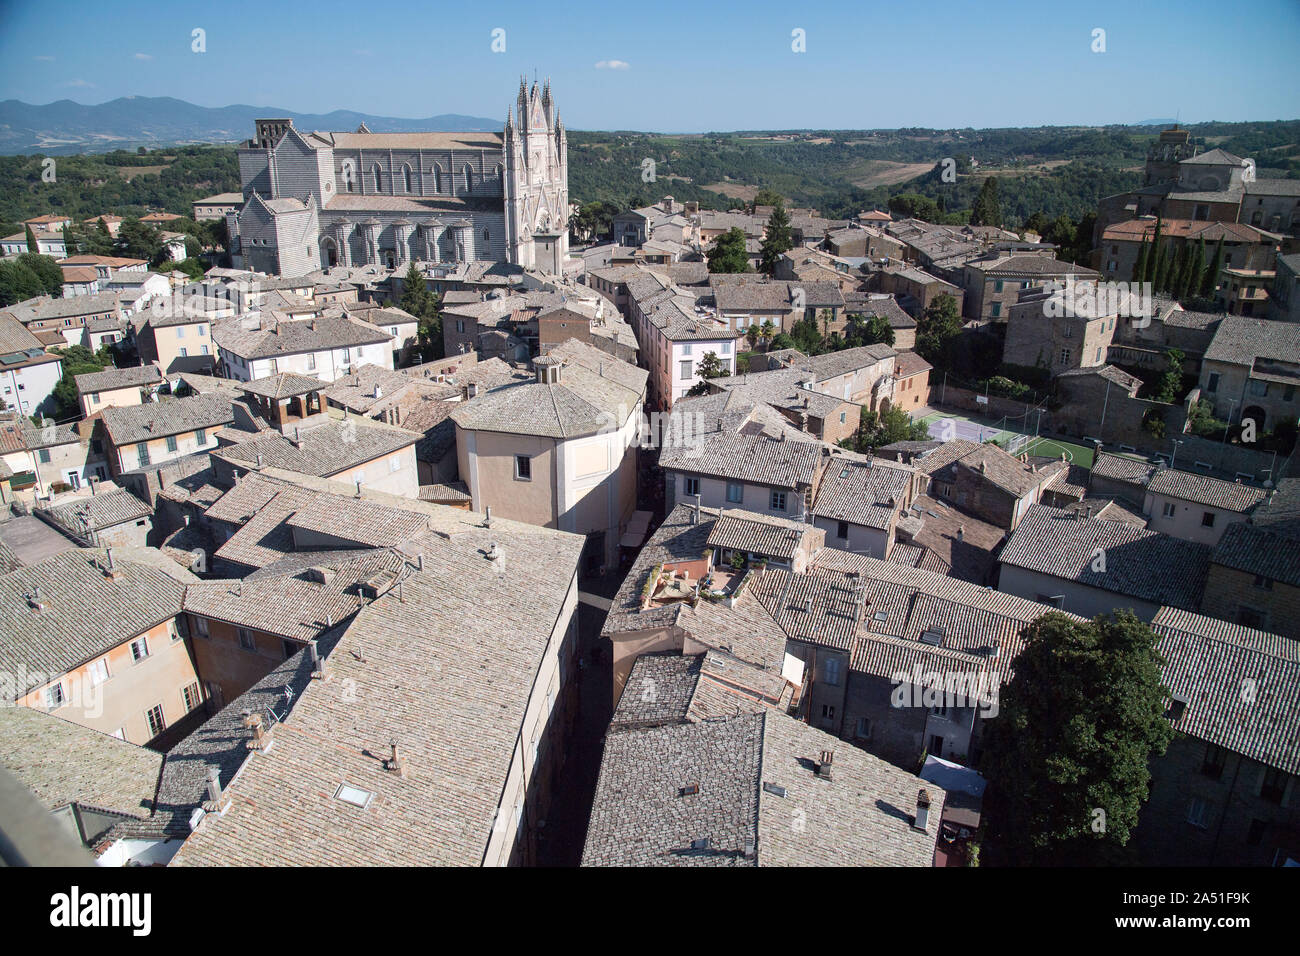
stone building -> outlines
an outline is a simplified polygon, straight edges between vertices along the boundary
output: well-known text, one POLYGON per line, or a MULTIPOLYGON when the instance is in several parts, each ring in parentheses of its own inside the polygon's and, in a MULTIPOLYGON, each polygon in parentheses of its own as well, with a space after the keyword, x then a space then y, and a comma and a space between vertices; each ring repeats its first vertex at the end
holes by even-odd
POLYGON ((562 274, 568 247, 567 139, 548 85, 529 88, 521 80, 516 109, 508 112, 503 133, 373 133, 362 124, 355 132, 301 132, 290 119, 258 119, 254 137, 238 150, 244 201, 239 211, 226 215, 237 266, 293 277, 325 267, 379 265, 395 268, 413 261, 433 262, 506 261, 527 268, 562 274))

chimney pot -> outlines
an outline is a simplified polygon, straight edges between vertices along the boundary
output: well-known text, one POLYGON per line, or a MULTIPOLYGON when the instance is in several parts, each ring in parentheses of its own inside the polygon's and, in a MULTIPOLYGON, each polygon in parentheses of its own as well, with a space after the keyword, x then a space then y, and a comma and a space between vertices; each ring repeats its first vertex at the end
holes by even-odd
POLYGON ((930 805, 930 799, 928 793, 925 789, 921 789, 918 794, 917 800, 916 813, 913 825, 915 829, 923 831, 927 830, 928 826, 928 817, 930 805))

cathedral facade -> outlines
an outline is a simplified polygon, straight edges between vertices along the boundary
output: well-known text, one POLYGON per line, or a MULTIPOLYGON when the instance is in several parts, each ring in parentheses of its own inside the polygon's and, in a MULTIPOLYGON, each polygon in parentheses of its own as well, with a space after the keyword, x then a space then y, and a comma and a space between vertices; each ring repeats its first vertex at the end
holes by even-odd
POLYGON ((402 267, 411 262, 504 261, 530 269, 560 274, 568 251, 567 140, 547 82, 542 88, 523 81, 502 133, 371 133, 364 124, 352 133, 301 131, 288 119, 257 119, 255 136, 237 150, 244 201, 241 209, 226 215, 236 266, 291 277, 336 265, 402 267))

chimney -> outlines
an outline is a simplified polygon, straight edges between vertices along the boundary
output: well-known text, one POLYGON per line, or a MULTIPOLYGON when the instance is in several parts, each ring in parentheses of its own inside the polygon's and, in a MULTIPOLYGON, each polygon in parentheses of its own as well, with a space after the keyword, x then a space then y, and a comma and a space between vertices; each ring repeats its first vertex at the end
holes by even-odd
POLYGON ((918 793, 917 799, 916 812, 913 824, 914 828, 923 832, 927 830, 930 801, 927 791, 922 788, 918 793))
POLYGON ((696 495, 694 503, 693 516, 692 524, 698 525, 701 515, 701 495, 696 495))
POLYGON ((44 610, 46 606, 40 586, 38 585, 33 587, 32 591, 28 598, 29 607, 34 611, 38 612, 44 610))
POLYGON ((356 491, 355 495, 358 499, 362 497, 362 488, 363 482, 361 478, 355 479, 356 491))
POLYGON ((377 384, 374 390, 374 398, 378 399, 382 397, 382 391, 381 386, 377 384))
POLYGON ((417 562, 416 567, 418 571, 423 571, 424 567, 424 556, 422 552, 417 555, 417 562))
POLYGON ((979 470, 981 475, 986 474, 986 462, 981 460, 979 470))
POLYGON ((960 525, 956 536, 958 541, 964 541, 964 525, 960 525))
POLYGON ((804 602, 804 609, 805 613, 811 613, 813 608, 813 598, 807 598, 804 602))
POLYGON ((829 781, 833 779, 832 772, 833 757, 834 755, 833 751, 825 750, 820 752, 820 759, 816 767, 816 774, 819 778, 824 779, 829 781))
POLYGON ((485 513, 484 527, 491 530, 492 524, 492 518, 490 505, 486 505, 484 515, 485 513))
POLYGON ((401 755, 397 742, 391 742, 391 756, 385 763, 385 768, 403 778, 407 777, 405 758, 401 755))
POLYGON ((92 497, 97 493, 97 489, 100 479, 98 476, 92 476, 88 479, 92 497))
POLYGON ((220 773, 218 767, 209 767, 207 773, 207 792, 211 803, 219 806, 223 793, 220 781, 220 773))
POLYGON ((260 469, 263 467, 263 457, 259 452, 255 458, 255 463, 257 468, 260 469))
POLYGON ((271 741, 263 726, 263 719, 260 713, 244 712, 244 727, 252 731, 252 737, 247 743, 247 749, 265 752, 269 749, 271 741))

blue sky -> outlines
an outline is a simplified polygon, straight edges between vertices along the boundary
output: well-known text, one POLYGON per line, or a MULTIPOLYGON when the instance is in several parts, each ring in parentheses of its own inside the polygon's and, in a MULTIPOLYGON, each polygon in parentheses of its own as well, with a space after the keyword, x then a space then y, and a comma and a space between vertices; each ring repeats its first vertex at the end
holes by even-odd
POLYGON ((855 0, 849 3, 730 2, 659 0, 589 3, 300 2, 296 0, 208 3, 0 2, 0 99, 100 103, 123 95, 172 96, 210 107, 242 103, 310 113, 342 109, 407 118, 453 113, 503 118, 522 72, 551 77, 563 117, 570 128, 693 131, 764 128, 981 127, 1125 123, 1177 115, 1185 121, 1295 119, 1300 111, 1300 0, 1251 0, 1248 15, 1219 0, 1064 3, 985 0, 855 0), (192 52, 191 29, 205 29, 207 53, 192 52), (491 51, 493 29, 505 29, 505 53, 491 51), (804 30, 806 53, 792 52, 793 30, 804 30), (1096 28, 1105 30, 1105 53, 1091 51, 1096 28))

